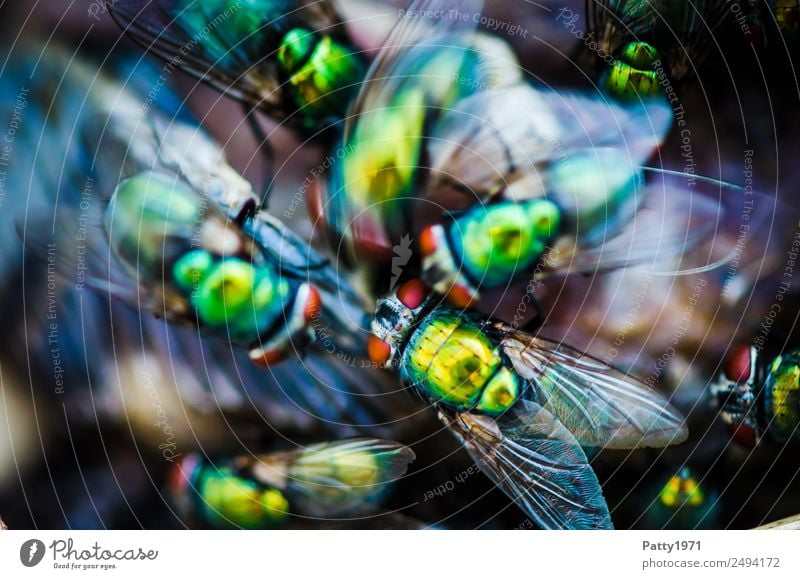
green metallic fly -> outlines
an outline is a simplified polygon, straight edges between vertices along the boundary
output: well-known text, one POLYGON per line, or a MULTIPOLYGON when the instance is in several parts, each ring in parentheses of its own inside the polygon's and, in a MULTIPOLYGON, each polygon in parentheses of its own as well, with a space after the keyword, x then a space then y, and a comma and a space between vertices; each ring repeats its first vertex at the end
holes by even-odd
POLYGON ((264 206, 268 201, 274 179, 274 151, 253 112, 258 109, 305 138, 326 142, 333 126, 342 120, 366 69, 363 57, 353 46, 330 0, 293 0, 285 3, 272 0, 106 0, 107 9, 123 30, 142 46, 166 61, 168 67, 180 69, 243 103, 246 119, 259 143, 267 161, 266 178, 262 200, 264 206))
POLYGON ((724 364, 724 371, 711 386, 711 394, 723 420, 727 425, 734 440, 745 447, 754 448, 763 438, 778 444, 800 443, 800 351, 794 350, 772 358, 766 357, 756 346, 739 346, 731 350, 724 364))
MULTIPOLYGON (((312 258, 307 245, 291 245, 300 239, 264 213, 254 215, 242 210, 254 193, 224 160, 219 146, 196 126, 194 119, 180 113, 181 100, 163 85, 145 115, 139 114, 159 75, 158 62, 120 54, 101 65, 85 52, 36 36, 14 43, 9 65, 0 78, 0 92, 11 95, 21 87, 29 88, 23 126, 15 133, 17 151, 39 151, 36 155, 14 155, 6 171, 6 187, 19 193, 6 197, 0 218, 4 219, 1 268, 8 281, 1 294, 8 305, 3 318, 8 330, 0 338, 8 384, 14 375, 44 386, 43 397, 65 409, 75 430, 125 419, 137 440, 163 444, 161 428, 153 429, 153 401, 146 393, 156 388, 177 444, 222 445, 221 432, 228 429, 222 417, 246 421, 256 412, 258 425, 268 424, 282 434, 324 440, 369 434, 390 439, 397 434, 396 423, 416 409, 402 393, 383 395, 397 389, 390 376, 350 361, 366 357, 366 332, 332 323, 325 309, 345 323, 368 328, 369 320, 345 284, 326 286, 324 272, 333 270, 319 261, 320 268, 292 273, 291 265, 303 266, 312 258), (141 244, 141 260, 131 262, 134 269, 118 268, 112 282, 94 277, 121 261, 108 245, 104 219, 110 212, 115 225, 140 221, 129 212, 121 214, 122 205, 156 211, 173 198, 176 218, 202 199, 205 219, 227 224, 231 238, 238 238, 236 231, 247 232, 242 242, 254 248, 253 269, 281 272, 292 289, 305 282, 318 288, 323 299, 322 316, 311 324, 319 330, 316 342, 304 353, 299 338, 289 361, 265 368, 250 361, 248 347, 233 347, 225 325, 199 325, 193 306, 173 324, 163 323, 165 304, 152 297, 167 284, 177 293, 171 268, 140 278, 136 266, 159 259, 158 238, 175 250, 179 240, 155 229, 152 219, 144 220, 149 240, 141 244), (133 184, 140 183, 152 194, 159 190, 164 177, 179 174, 175 191, 147 201, 135 199, 133 184), (127 179, 131 188, 120 197, 116 212, 109 211, 109 196, 127 179), (335 345, 353 354, 346 359, 331 354, 335 345), (263 260, 262 245, 283 261, 263 260), (146 167, 161 169, 148 184, 146 167), (60 320, 57 335, 52 329, 54 310, 60 320), (60 372, 52 371, 55 351, 60 372), (99 241, 104 249, 94 254, 99 241), (242 213, 242 219, 225 219, 242 213), (52 235, 54 221, 60 230, 52 235)), ((131 257, 131 239, 115 228, 112 233, 131 257)), ((286 329, 282 318, 275 329, 286 329)), ((194 251, 202 248, 196 237, 194 251)))
POLYGON ((730 256, 729 247, 718 240, 737 226, 724 221, 745 205, 747 193, 715 180, 646 167, 646 163, 665 139, 671 124, 671 113, 665 103, 623 106, 581 93, 561 93, 521 84, 505 91, 485 91, 464 99, 431 128, 427 155, 431 169, 421 188, 426 199, 449 200, 451 209, 417 236, 423 277, 438 292, 448 296, 455 305, 464 308, 479 300, 483 291, 507 287, 515 281, 576 273, 592 274, 639 265, 664 274, 696 273, 719 266, 730 256), (706 181, 715 185, 705 190, 701 183, 706 181), (518 110, 528 111, 521 119, 518 110), (711 246, 696 251, 704 243, 711 246))
POLYGON ((83 157, 78 167, 70 167, 57 209, 38 227, 28 227, 25 242, 43 252, 53 232, 62 249, 57 259, 63 272, 80 283, 171 322, 197 328, 247 349, 253 361, 266 365, 278 363, 315 340, 318 331, 323 328, 341 351, 366 353, 357 337, 368 322, 358 297, 324 257, 316 253, 305 241, 265 211, 257 211, 257 198, 249 183, 228 164, 221 147, 191 119, 178 117, 154 107, 142 118, 143 102, 137 91, 97 73, 84 63, 72 64, 70 56, 51 49, 49 57, 69 71, 70 81, 93 88, 86 95, 86 110, 92 111, 92 117, 81 120, 76 129, 83 157))
MULTIPOLYGON (((642 264, 666 275, 715 267, 725 260, 729 249, 717 243, 684 261, 701 244, 728 228, 721 221, 744 201, 741 194, 702 191, 693 183, 704 178, 687 175, 666 180, 664 171, 644 167, 665 140, 672 122, 672 111, 664 100, 625 104, 610 102, 598 95, 546 89, 526 83, 506 44, 495 38, 491 42, 465 24, 475 19, 405 17, 398 23, 370 72, 347 120, 343 142, 344 158, 332 168, 327 185, 316 189, 315 210, 327 233, 333 249, 366 269, 377 295, 385 292, 398 270, 419 267, 427 282, 462 308, 480 299, 481 291, 506 287, 514 281, 576 272, 589 274, 642 264), (414 252, 412 236, 419 249, 419 264, 403 257, 414 252)), ((447 2, 420 2, 411 6, 408 14, 448 14, 447 2)), ((471 10, 480 10, 480 3, 470 3, 471 10)))
POLYGON ((395 481, 402 477, 415 457, 412 450, 396 442, 363 438, 316 444, 292 451, 240 457, 219 463, 212 462, 198 454, 190 454, 174 466, 169 486, 173 499, 183 514, 200 526, 219 528, 268 529, 287 526, 295 518, 323 520, 364 517, 375 513, 381 500, 395 481))
POLYGON ((671 82, 681 82, 696 71, 702 63, 712 44, 715 30, 731 16, 730 4, 724 0, 702 0, 686 1, 664 0, 586 0, 586 15, 590 33, 596 38, 601 54, 610 55, 615 61, 602 73, 601 84, 607 93, 622 100, 647 98, 662 94, 662 85, 671 82))
POLYGON ((629 449, 648 446, 662 447, 684 441, 688 434, 679 415, 661 396, 633 378, 600 361, 567 346, 522 332, 508 325, 438 304, 419 279, 404 283, 395 293, 377 303, 369 354, 374 363, 397 371, 403 383, 418 392, 437 410, 442 421, 463 444, 478 466, 541 527, 556 529, 608 529, 612 525, 602 491, 582 447, 629 449))
POLYGON ((124 30, 140 44, 166 61, 255 109, 259 109, 307 137, 315 136, 323 127, 341 120, 366 70, 362 58, 352 46, 332 5, 328 0, 277 2, 273 0, 113 0, 107 2, 109 12, 124 30))
POLYGON ((416 0, 403 13, 373 63, 347 117, 341 147, 343 158, 334 165, 326 182, 316 189, 310 203, 332 246, 345 260, 362 265, 386 264, 392 258, 395 246, 412 230, 409 200, 418 197, 417 185, 425 179, 424 161, 429 127, 464 97, 486 90, 509 87, 521 81, 521 69, 510 46, 500 39, 475 32, 476 15, 480 15, 482 4, 479 0, 416 0))

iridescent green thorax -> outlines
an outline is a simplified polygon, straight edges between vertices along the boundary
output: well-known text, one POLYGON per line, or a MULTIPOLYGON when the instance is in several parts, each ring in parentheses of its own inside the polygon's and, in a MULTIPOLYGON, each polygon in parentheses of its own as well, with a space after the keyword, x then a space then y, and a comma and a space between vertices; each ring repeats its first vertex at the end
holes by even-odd
POLYGON ((265 263, 257 267, 241 259, 235 258, 216 259, 203 250, 196 250, 179 259, 174 266, 175 284, 185 291, 203 325, 228 331, 232 339, 250 343, 274 326, 279 319, 289 299, 290 288, 287 282, 279 276, 272 266, 265 263))
POLYGON ((639 42, 633 42, 626 45, 614 63, 604 76, 601 83, 607 93, 621 100, 634 100, 655 97, 662 94, 658 72, 660 62, 658 54, 655 48, 647 43, 639 42))
POLYGON ((191 306, 201 325, 248 345, 273 328, 291 299, 289 283, 247 242, 239 230, 229 224, 221 213, 177 177, 160 173, 146 172, 121 182, 106 213, 106 227, 110 243, 124 264, 133 270, 143 285, 150 287, 158 299, 166 300, 179 312, 188 312, 191 306))
POLYGON ((196 510, 200 513, 205 523, 213 527, 222 529, 229 528, 259 529, 270 528, 282 525, 289 516, 289 502, 280 491, 238 476, 228 467, 217 467, 205 464, 198 467, 192 478, 192 487, 187 491, 194 493, 196 510))
POLYGON ((450 235, 457 262, 466 270, 473 283, 488 287, 497 287, 522 274, 532 274, 532 267, 542 256, 548 244, 556 234, 561 222, 560 209, 553 203, 544 198, 520 203, 505 202, 487 206, 476 206, 454 222, 450 228, 450 235))
POLYGON ((288 88, 293 94, 298 113, 304 121, 304 126, 309 129, 317 129, 325 119, 337 120, 344 118, 348 106, 365 74, 365 68, 361 58, 349 47, 338 42, 328 35, 298 28, 290 31, 285 35, 278 51, 278 62, 288 88))
POLYGON ((460 411, 473 410, 491 415, 497 415, 509 409, 517 400, 520 393, 519 381, 515 374, 507 368, 501 355, 500 348, 485 332, 478 322, 454 310, 440 309, 427 316, 414 331, 403 353, 401 364, 401 377, 432 399, 460 411))
POLYGON ((416 49, 418 60, 409 65, 407 76, 411 81, 403 83, 386 108, 372 109, 359 119, 354 140, 357 146, 348 152, 344 169, 345 181, 356 197, 381 202, 397 199, 413 185, 413 176, 416 170, 429 106, 437 107, 432 113, 438 110, 445 110, 458 100, 467 90, 457 82, 460 71, 468 78, 475 78, 470 72, 471 59, 466 56, 464 48, 416 49))
POLYGON ((771 365, 764 386, 763 394, 764 398, 764 426, 774 440, 781 442, 795 441, 800 442, 800 352, 796 351, 776 358, 771 365))

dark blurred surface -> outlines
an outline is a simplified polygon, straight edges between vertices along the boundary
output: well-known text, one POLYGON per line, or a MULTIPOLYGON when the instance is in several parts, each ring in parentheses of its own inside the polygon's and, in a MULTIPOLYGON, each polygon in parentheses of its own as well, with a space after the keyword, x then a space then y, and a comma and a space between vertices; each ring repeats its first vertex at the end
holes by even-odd
MULTIPOLYGON (((719 298, 719 275, 706 274, 708 285, 693 316, 690 331, 660 382, 665 391, 673 391, 681 408, 690 418, 691 440, 675 449, 601 453, 593 459, 617 528, 642 527, 656 490, 684 465, 690 465, 705 489, 719 498, 718 528, 748 528, 800 512, 800 469, 794 449, 764 443, 751 452, 734 446, 706 400, 705 386, 732 345, 751 342, 760 331, 784 272, 785 256, 798 225, 796 190, 800 181, 800 165, 794 161, 800 142, 800 98, 796 77, 779 47, 759 55, 734 27, 723 28, 697 81, 680 88, 691 138, 693 167, 697 172, 743 184, 747 158, 752 158, 754 188, 785 203, 789 211, 776 206, 766 234, 775 238, 770 250, 775 265, 731 304, 719 298)), ((168 466, 152 437, 137 434, 135 413, 129 408, 117 413, 117 419, 77 420, 47 392, 54 387, 19 359, 20 350, 0 352, 0 409, 0 516, 12 528, 178 528, 184 526, 162 494, 168 466)), ((451 528, 526 528, 525 517, 479 473, 463 476, 470 469, 469 459, 429 413, 398 434, 398 440, 412 446, 418 457, 409 476, 400 482, 388 505, 424 522, 451 528), (428 492, 458 477, 464 480, 451 491, 426 501, 428 492)), ((523 64, 534 77, 548 85, 591 89, 594 81, 580 62, 580 43, 553 19, 557 10, 567 8, 582 16, 582 2, 543 2, 551 12, 520 0, 488 3, 487 15, 520 23, 529 35, 511 39, 523 64)), ((100 61, 119 53, 140 52, 105 14, 92 15, 83 1, 52 0, 38 3, 6 2, 0 10, 4 47, 31 35, 51 37, 100 61)), ((572 280, 549 288, 545 301, 553 328, 565 328, 571 342, 601 356, 622 325, 638 280, 634 277, 619 286, 620 280, 572 280)), ((240 105, 177 71, 170 82, 187 100, 188 108, 224 146, 232 165, 254 183, 260 183, 265 168, 252 133, 244 123, 240 105)), ((692 279, 651 297, 628 336, 626 364, 647 375, 665 350, 694 285, 692 279)), ((214 447, 240 449, 231 438, 250 449, 280 447, 309 435, 305 430, 282 439, 257 419, 214 415, 187 419, 188 424, 203 425, 199 435, 188 425, 182 449, 214 447)), ((279 130, 272 141, 278 153, 279 181, 272 209, 280 215, 323 151, 302 146, 290 132, 279 130)), ((770 334, 770 347, 777 351, 800 346, 797 330, 798 300, 796 282, 770 334)), ((29 351, 39 347, 24 330, 17 310, 3 312, 6 344, 27 344, 29 351)), ((661 150, 659 162, 679 169, 686 166, 684 137, 676 130, 661 150)), ((373 30, 360 34, 354 26, 353 34, 365 46, 374 46, 380 35, 373 30)), ((311 229, 301 218, 288 225, 307 235, 311 229)), ((13 289, 21 272, 9 271, 5 282, 13 289)), ((2 101, 13 105, 14 95, 2 94, 2 101)), ((9 212, 14 205, 5 202, 0 211, 9 212)), ((185 411, 180 404, 172 408, 178 415, 185 411)), ((507 298, 513 313, 514 294, 507 298)))

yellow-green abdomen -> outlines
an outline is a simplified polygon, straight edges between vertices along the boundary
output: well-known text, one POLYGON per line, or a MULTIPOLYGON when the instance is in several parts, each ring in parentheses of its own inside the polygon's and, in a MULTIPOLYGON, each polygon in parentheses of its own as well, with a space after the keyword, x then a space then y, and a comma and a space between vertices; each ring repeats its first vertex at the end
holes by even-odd
POLYGON ((770 367, 764 388, 765 426, 772 438, 780 442, 795 441, 800 441, 800 352, 795 351, 775 359, 770 367))
POLYGON ((226 466, 218 469, 212 466, 205 466, 202 472, 203 476, 196 481, 196 487, 198 491, 197 503, 205 522, 216 528, 230 528, 261 529, 279 526, 285 522, 289 515, 289 503, 279 490, 262 486, 257 483, 235 475, 226 466))
POLYGON ((278 61, 287 79, 287 87, 293 94, 296 106, 305 126, 310 129, 320 129, 320 123, 328 119, 340 120, 344 116, 350 101, 355 94, 365 73, 364 65, 360 57, 349 47, 342 45, 330 36, 298 28, 288 32, 284 39, 278 52, 278 61))
POLYGON ((470 318, 452 310, 437 310, 422 321, 410 339, 404 353, 401 365, 401 374, 404 380, 413 385, 431 399, 459 411, 473 410, 491 415, 497 415, 509 409, 517 400, 520 390, 518 377, 507 368, 500 354, 500 349, 478 324, 470 318))

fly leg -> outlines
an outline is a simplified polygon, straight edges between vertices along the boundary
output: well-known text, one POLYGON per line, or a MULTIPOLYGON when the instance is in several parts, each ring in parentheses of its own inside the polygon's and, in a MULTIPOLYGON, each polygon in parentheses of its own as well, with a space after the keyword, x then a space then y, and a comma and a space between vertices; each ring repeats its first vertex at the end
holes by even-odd
POLYGON ((275 152, 260 123, 257 117, 256 111, 256 107, 251 105, 244 105, 244 112, 246 120, 256 139, 259 147, 264 157, 266 165, 265 170, 264 181, 262 185, 261 201, 260 206, 263 210, 267 208, 274 181, 275 173, 275 152))
POLYGON ((259 206, 254 198, 248 198, 246 202, 241 207, 234 217, 234 222, 241 227, 249 219, 255 217, 259 210, 259 206))

